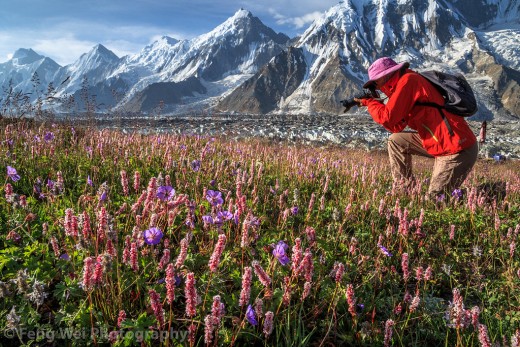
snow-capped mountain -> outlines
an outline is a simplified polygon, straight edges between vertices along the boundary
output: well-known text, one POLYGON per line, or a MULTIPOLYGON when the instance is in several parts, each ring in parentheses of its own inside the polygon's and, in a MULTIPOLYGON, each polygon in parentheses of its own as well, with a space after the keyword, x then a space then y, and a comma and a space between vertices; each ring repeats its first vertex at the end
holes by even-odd
POLYGON ((118 104, 132 110, 149 111, 158 106, 158 101, 162 101, 166 111, 179 109, 178 105, 183 98, 206 101, 210 98, 219 96, 249 77, 278 53, 282 52, 289 37, 274 32, 248 11, 241 9, 223 23, 210 32, 190 40, 179 41, 165 37, 144 49, 138 54, 128 58, 109 76, 109 80, 123 80, 129 87, 126 97, 118 104))
POLYGON ((25 92, 30 92, 33 100, 43 93, 49 84, 53 82, 55 75, 60 68, 59 64, 51 59, 38 54, 31 49, 20 48, 14 53, 12 59, 4 63, 0 64, 0 86, 5 90, 15 90, 25 92))
POLYGON ((390 56, 399 61, 409 61, 413 69, 420 71, 434 68, 449 71, 462 71, 474 87, 480 101, 480 117, 490 118, 495 117, 502 118, 520 115, 520 82, 518 69, 520 62, 520 37, 518 12, 519 8, 518 2, 511 0, 495 0, 481 1, 474 8, 479 13, 485 13, 486 23, 481 23, 478 30, 469 25, 480 18, 466 2, 459 1, 452 5, 442 0, 347 0, 339 3, 310 25, 291 50, 284 53, 293 55, 282 60, 301 62, 296 66, 290 65, 291 69, 306 71, 289 94, 284 86, 272 83, 282 76, 289 76, 289 65, 282 73, 275 59, 227 97, 217 106, 221 111, 293 113, 333 113, 342 112, 338 101, 360 93, 369 63, 381 56, 390 56), (250 106, 261 104, 261 98, 265 95, 279 95, 261 108, 250 106), (465 12, 471 17, 465 19, 465 12), (272 91, 278 86, 280 90, 272 91))
POLYGON ((161 112, 171 114, 207 110, 241 113, 285 113, 326 114, 342 112, 339 101, 357 95, 367 77, 367 69, 371 62, 382 56, 390 56, 397 61, 409 61, 413 69, 419 71, 433 69, 464 73, 474 88, 480 103, 479 117, 504 119, 520 117, 520 1, 510 0, 345 0, 332 7, 310 25, 301 36, 292 39, 267 27, 248 11, 241 9, 223 23, 210 32, 190 40, 178 40, 165 36, 145 47, 137 54, 120 58, 100 44, 70 65, 63 67, 29 49, 19 49, 11 60, 0 65, 0 91, 9 87, 29 93, 35 99, 34 80, 38 80, 42 88, 52 82, 58 96, 73 96, 80 111, 84 106, 85 93, 94 97, 99 110, 119 108, 126 111, 152 113, 160 107, 161 112))

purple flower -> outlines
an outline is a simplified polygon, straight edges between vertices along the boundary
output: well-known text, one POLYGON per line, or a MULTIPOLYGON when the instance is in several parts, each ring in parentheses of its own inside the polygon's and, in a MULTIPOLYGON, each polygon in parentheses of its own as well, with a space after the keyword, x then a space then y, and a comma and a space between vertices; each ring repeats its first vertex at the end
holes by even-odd
POLYGON ((452 192, 451 196, 457 199, 457 200, 462 198, 463 197, 463 193, 461 189, 456 189, 452 192))
POLYGON ((63 260, 68 261, 70 260, 70 256, 66 253, 62 254, 59 258, 63 260))
POLYGON ((7 166, 7 174, 10 179, 15 182, 19 180, 20 180, 20 176, 17 174, 17 170, 14 168, 10 166, 7 166))
POLYGON ((105 190, 101 195, 99 199, 101 201, 106 201, 107 199, 107 193, 105 190))
POLYGON ((214 179, 210 181, 210 185, 213 186, 217 185, 216 184, 216 179, 215 181, 214 179))
POLYGON ((206 198, 213 206, 222 205, 223 203, 222 193, 219 191, 208 190, 206 194, 206 198))
POLYGON ((47 180, 47 185, 48 189, 52 190, 54 188, 55 182, 50 179, 47 180))
POLYGON ((191 167, 194 172, 198 172, 200 170, 201 162, 200 160, 193 160, 191 163, 191 167))
POLYGON ((55 137, 53 133, 52 132, 48 132, 44 135, 44 139, 47 143, 48 142, 52 141, 55 137))
POLYGON ((290 261, 288 257, 285 252, 287 251, 288 247, 288 245, 283 241, 279 241, 272 251, 272 253, 279 261, 283 266, 287 265, 290 261))
POLYGON ((41 187, 41 181, 38 179, 36 183, 33 186, 33 193, 38 196, 38 199, 42 200, 43 198, 44 200, 45 196, 42 192, 41 187))
POLYGON ((381 245, 378 245, 383 254, 384 254, 389 257, 393 256, 392 255, 388 250, 387 248, 381 245))
POLYGON ((168 201, 172 199, 175 195, 176 191, 170 186, 159 186, 157 190, 157 195, 156 193, 157 198, 163 201, 168 201))
POLYGON ((493 159, 497 162, 505 161, 506 158, 504 158, 506 157, 500 154, 495 154, 493 157, 493 159))
POLYGON ((258 321, 257 321, 255 312, 252 307, 251 305, 248 305, 246 312, 246 317, 249 323, 254 326, 258 325, 258 321))
POLYGON ((290 210, 293 215, 296 215, 297 214, 299 210, 297 206, 293 206, 290 210))
POLYGON ((153 228, 148 229, 143 232, 144 239, 146 243, 150 245, 154 245, 158 244, 161 240, 163 236, 162 232, 159 228, 155 227, 151 227, 153 228))
POLYGON ((250 219, 249 224, 254 227, 259 227, 261 223, 260 219, 258 217, 252 216, 250 219))
POLYGON ((87 178, 87 184, 91 186, 93 186, 93 182, 90 177, 89 175, 87 178))
POLYGON ((445 194, 439 194, 438 196, 437 194, 436 201, 439 203, 444 202, 445 198, 445 194))
POLYGON ((228 221, 232 219, 233 218, 233 214, 231 212, 227 211, 220 211, 217 213, 216 220, 217 220, 222 223, 225 221, 228 221))
POLYGON ((206 224, 213 224, 213 219, 211 215, 204 215, 202 218, 203 222, 206 224))

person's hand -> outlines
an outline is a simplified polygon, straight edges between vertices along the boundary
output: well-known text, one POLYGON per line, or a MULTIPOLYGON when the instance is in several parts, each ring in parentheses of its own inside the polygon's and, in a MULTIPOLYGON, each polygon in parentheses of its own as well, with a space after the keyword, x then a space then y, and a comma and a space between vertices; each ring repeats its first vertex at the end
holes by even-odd
POLYGON ((361 101, 361 99, 357 98, 352 99, 356 102, 357 102, 358 106, 359 107, 360 107, 364 106, 361 101))

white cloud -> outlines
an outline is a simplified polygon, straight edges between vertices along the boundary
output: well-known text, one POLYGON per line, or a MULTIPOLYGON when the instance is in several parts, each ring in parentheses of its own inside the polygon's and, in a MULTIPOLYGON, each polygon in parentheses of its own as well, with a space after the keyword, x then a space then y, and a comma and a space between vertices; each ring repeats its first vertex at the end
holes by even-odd
POLYGON ((282 25, 288 25, 286 24, 292 25, 295 29, 300 29, 306 26, 322 16, 323 12, 316 11, 309 13, 302 15, 304 16, 292 17, 287 17, 283 15, 272 10, 271 12, 276 20, 277 24, 282 25))
POLYGON ((56 20, 54 25, 47 25, 45 30, 27 29, 12 29, 12 31, 0 31, 0 64, 10 59, 15 51, 20 48, 32 48, 39 54, 49 57, 62 66, 73 63, 83 54, 88 52, 97 44, 103 45, 120 57, 136 53, 152 42, 154 38, 166 35, 179 39, 183 39, 190 36, 182 32, 166 34, 164 29, 159 27, 141 25, 129 26, 114 26, 85 21, 63 21, 56 20))

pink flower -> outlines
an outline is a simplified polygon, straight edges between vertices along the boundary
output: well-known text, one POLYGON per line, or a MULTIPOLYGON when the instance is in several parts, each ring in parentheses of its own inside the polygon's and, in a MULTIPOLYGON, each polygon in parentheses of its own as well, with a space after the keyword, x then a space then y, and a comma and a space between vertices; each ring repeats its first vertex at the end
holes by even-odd
POLYGON ((409 307, 410 312, 414 312, 418 307, 420 303, 420 297, 418 292, 416 292, 416 294, 413 298, 409 307))
POLYGON ((250 267, 245 267, 244 269, 244 273, 242 277, 242 287, 240 295, 239 304, 240 307, 247 305, 250 299, 250 295, 252 276, 252 268, 250 267))
POLYGON ((471 310, 471 320, 473 325, 475 329, 478 329, 479 321, 480 310, 478 306, 474 306, 471 310))
POLYGON ((307 282, 304 283, 304 288, 302 294, 302 301, 310 295, 310 294, 312 283, 307 281, 307 282))
POLYGON ((478 338, 480 342, 482 347, 491 347, 492 345, 490 339, 488 335, 488 331, 486 326, 482 324, 479 324, 478 329, 478 338))
POLYGON ((84 259, 83 276, 82 286, 85 291, 89 291, 93 288, 92 275, 92 269, 94 261, 92 257, 88 257, 84 259))
POLYGON ((304 277, 307 282, 311 282, 312 280, 313 272, 314 268, 313 263, 311 250, 307 248, 304 255, 303 259, 300 265, 299 272, 299 273, 303 273, 304 277))
POLYGON ((290 278, 289 276, 285 276, 284 279, 284 283, 283 287, 284 291, 282 299, 283 304, 285 305, 289 305, 291 296, 291 291, 290 278))
POLYGON ((263 269, 260 265, 258 261, 254 260, 256 261, 253 261, 252 266, 256 275, 257 275, 261 283, 266 287, 268 287, 271 283, 271 279, 263 269))
POLYGON ((95 284, 101 284, 102 282, 103 272, 103 268, 102 263, 103 259, 102 256, 98 256, 96 260, 94 272, 92 278, 92 283, 95 284))
POLYGON ((403 280, 406 282, 408 280, 409 276, 408 259, 408 255, 407 253, 403 253, 402 256, 401 265, 403 272, 403 280))
POLYGON ((54 236, 52 236, 50 241, 53 249, 53 251, 56 257, 59 257, 61 254, 59 246, 57 240, 54 236))
POLYGON ((263 333, 264 333, 266 337, 270 336, 273 330, 273 321, 274 313, 270 311, 269 311, 265 313, 265 318, 263 328, 263 333))
POLYGON ((128 182, 128 177, 126 171, 122 170, 120 173, 121 179, 121 183, 123 191, 123 193, 126 197, 129 193, 128 182))
POLYGON ((90 218, 87 212, 85 210, 82 215, 82 234, 84 239, 87 240, 89 239, 91 232, 90 218))
POLYGON ((122 257, 122 263, 128 265, 130 264, 130 256, 131 242, 131 238, 128 234, 125 238, 125 246, 123 250, 122 257))
POLYGON ((335 282, 339 284, 341 281, 343 277, 345 269, 345 265, 342 263, 336 263, 334 267, 335 273, 335 277, 334 275, 335 281, 335 282))
POLYGON ((346 297, 348 305, 348 310, 350 314, 354 317, 356 316, 356 298, 354 293, 354 289, 352 284, 348 284, 347 286, 346 293, 346 297))
POLYGON ((428 266, 425 271, 424 274, 424 280, 427 281, 431 280, 432 276, 432 268, 429 266, 428 266))
POLYGON ((193 346, 195 342, 196 333, 197 329, 197 327, 193 322, 188 328, 188 341, 191 347, 192 346, 193 346))
POLYGON ((124 310, 120 310, 118 316, 117 327, 120 328, 121 328, 121 325, 126 318, 126 312, 124 310))
POLYGON ((221 298, 220 295, 217 295, 213 297, 212 310, 212 315, 214 319, 215 325, 219 325, 222 317, 224 316, 225 312, 225 308, 224 303, 221 302, 221 298))
POLYGON ((244 220, 242 224, 241 244, 241 247, 244 248, 248 246, 249 244, 249 235, 250 221, 250 217, 253 216, 249 213, 244 220))
POLYGON ((164 248, 163 254, 159 262, 158 266, 158 270, 162 270, 168 263, 170 260, 170 251, 167 247, 165 250, 164 248))
POLYGON ((75 237, 77 237, 78 233, 78 227, 77 218, 78 217, 74 216, 74 212, 71 208, 67 208, 65 211, 65 235, 75 237))
POLYGON ((418 268, 417 266, 415 273, 416 271, 416 275, 415 277, 417 281, 421 281, 423 277, 423 268, 419 266, 418 268))
POLYGON ((207 315, 204 319, 204 341, 207 346, 209 346, 213 340, 213 334, 215 326, 213 317, 211 315, 207 315))
POLYGON ((226 238, 225 234, 220 234, 218 238, 217 244, 215 246, 214 251, 209 261, 209 266, 210 272, 215 272, 217 269, 220 262, 220 258, 224 249, 226 240, 226 238))
POLYGON ((14 191, 12 185, 9 183, 8 182, 5 186, 4 191, 5 189, 5 197, 8 202, 12 202, 14 201, 13 198, 14 191))
POLYGON ((292 258, 291 256, 292 270, 295 275, 299 274, 299 269, 300 263, 303 259, 303 255, 300 238, 296 238, 295 240, 295 244, 292 249, 292 258))
POLYGON ((259 318, 263 317, 263 300, 260 298, 256 298, 254 304, 254 310, 256 314, 259 318))
POLYGON ((180 268, 183 264, 187 256, 188 244, 188 242, 186 238, 183 238, 180 242, 180 252, 178 256, 175 264, 175 268, 180 268))
POLYGON ((185 290, 186 304, 186 314, 188 317, 192 317, 196 315, 197 294, 195 286, 195 282, 194 273, 188 273, 186 276, 185 290))
POLYGON ((174 291, 176 282, 175 277, 174 268, 173 264, 169 263, 166 269, 166 275, 165 279, 166 285, 166 291, 167 289, 166 295, 168 304, 172 304, 175 298, 175 293, 174 291))
POLYGON ((158 323, 158 327, 161 328, 164 326, 164 314, 163 310, 162 303, 160 296, 155 290, 151 289, 150 288, 149 293, 150 301, 152 309, 158 323))
POLYGON ((137 244, 136 242, 132 242, 131 244, 130 253, 130 265, 133 271, 136 272, 139 270, 138 259, 137 244))
POLYGON ((392 328, 395 324, 393 320, 392 319, 388 319, 385 324, 385 325, 384 346, 386 347, 390 346, 390 343, 392 336, 393 329, 392 328))

